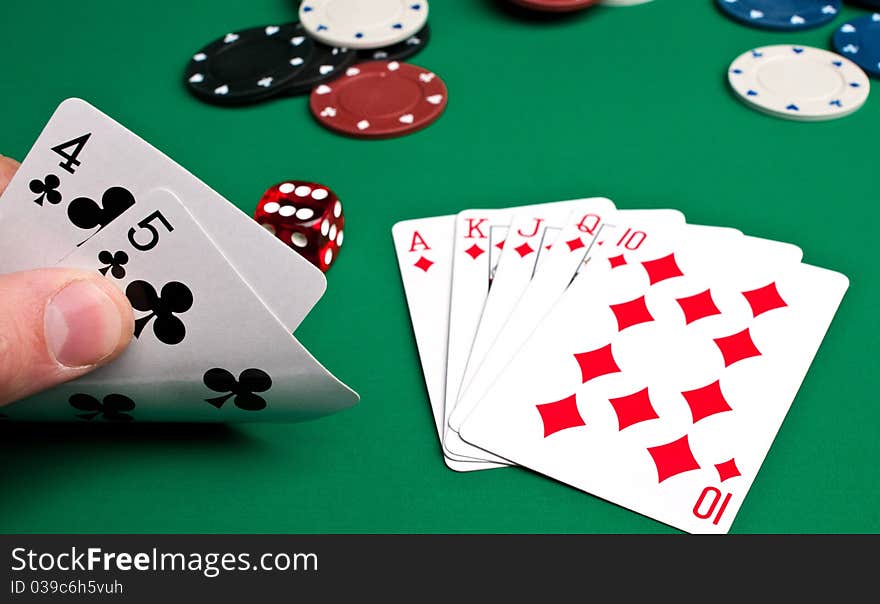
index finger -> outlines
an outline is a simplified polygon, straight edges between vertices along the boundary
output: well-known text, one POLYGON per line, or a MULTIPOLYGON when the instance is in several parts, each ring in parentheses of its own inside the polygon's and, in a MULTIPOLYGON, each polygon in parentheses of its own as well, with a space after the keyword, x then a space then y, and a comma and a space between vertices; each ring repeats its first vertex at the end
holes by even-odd
POLYGON ((0 194, 2 194, 8 184, 11 180, 20 165, 17 161, 11 158, 0 155, 0 194))

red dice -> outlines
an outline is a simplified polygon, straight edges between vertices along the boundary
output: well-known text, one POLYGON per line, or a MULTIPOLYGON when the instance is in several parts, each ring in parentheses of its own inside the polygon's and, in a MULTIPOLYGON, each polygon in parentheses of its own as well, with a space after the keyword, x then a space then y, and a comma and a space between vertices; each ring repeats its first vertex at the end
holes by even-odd
POLYGON ((274 185, 264 193, 256 209, 254 218, 265 228, 320 269, 325 272, 336 259, 343 241, 344 218, 341 201, 327 186, 310 182, 291 180, 274 185))

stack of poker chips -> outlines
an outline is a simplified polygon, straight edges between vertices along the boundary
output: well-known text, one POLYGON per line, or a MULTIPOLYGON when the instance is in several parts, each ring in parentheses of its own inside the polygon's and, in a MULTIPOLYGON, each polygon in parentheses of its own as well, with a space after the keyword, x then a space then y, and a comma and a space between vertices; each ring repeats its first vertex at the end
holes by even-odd
POLYGON ((311 93, 310 107, 317 121, 331 130, 360 138, 383 138, 410 133, 429 125, 442 113, 446 105, 446 87, 440 78, 428 70, 402 62, 422 51, 429 41, 428 0, 386 0, 381 6, 372 0, 304 0, 299 7, 299 21, 280 25, 267 25, 230 32, 208 44, 193 55, 187 66, 184 77, 186 85, 195 96, 210 103, 229 106, 251 104, 277 98, 311 93), (344 106, 337 101, 343 91, 347 100, 344 106), (392 12, 385 5, 400 4, 392 12))
MULTIPOLYGON (((837 28, 832 38, 834 52, 796 44, 780 44, 750 49, 735 59, 728 68, 728 79, 731 89, 743 103, 752 108, 775 117, 797 121, 819 121, 844 117, 858 110, 867 100, 870 90, 869 76, 880 77, 880 12, 856 17, 837 28)), ((716 0, 719 11, 743 25, 767 30, 793 32, 817 28, 832 23, 841 10, 842 0, 716 0)), ((880 10, 880 0, 862 0, 858 4, 880 10)))

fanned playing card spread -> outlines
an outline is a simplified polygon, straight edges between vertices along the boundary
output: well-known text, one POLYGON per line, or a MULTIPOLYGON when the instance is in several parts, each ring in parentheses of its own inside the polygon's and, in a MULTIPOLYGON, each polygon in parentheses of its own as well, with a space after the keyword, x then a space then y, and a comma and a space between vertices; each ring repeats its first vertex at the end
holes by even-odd
POLYGON ((606 199, 605 208, 573 207, 560 216, 556 203, 503 210, 467 210, 458 215, 400 222, 392 228, 405 291, 444 459, 451 469, 467 471, 520 465, 689 533, 728 532, 806 375, 849 285, 845 275, 802 263, 802 250, 795 245, 747 236, 736 229, 687 224, 682 214, 671 210, 615 210, 606 199), (477 231, 480 224, 507 233, 502 246, 477 231), (497 259, 488 256, 475 274, 474 267, 491 243, 503 250, 497 259), (534 255, 527 267, 517 263, 534 255))
POLYGON ((359 396, 323 368, 291 334, 326 289, 321 271, 285 246, 241 211, 164 155, 81 99, 69 99, 60 105, 0 200, 0 272, 55 266, 99 271, 125 292, 135 312, 135 331, 132 343, 118 360, 86 376, 3 409, 10 420, 91 421, 188 421, 213 422, 305 420, 351 407, 359 396))

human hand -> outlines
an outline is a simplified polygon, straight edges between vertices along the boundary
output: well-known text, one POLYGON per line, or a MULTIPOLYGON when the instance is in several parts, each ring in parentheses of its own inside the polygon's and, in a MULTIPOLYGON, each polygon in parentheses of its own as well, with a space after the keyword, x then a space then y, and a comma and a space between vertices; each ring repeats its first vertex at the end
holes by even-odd
MULTIPOLYGON (((31 271, 0 275, 0 406, 81 376, 113 360, 127 347, 133 333, 134 319, 130 303, 121 291, 99 274, 71 269, 40 269, 31 271)), ((20 165, 15 160, 0 156, 0 195, 4 190, 20 165)), ((0 221, 0 234, 4 227, 0 221)))

